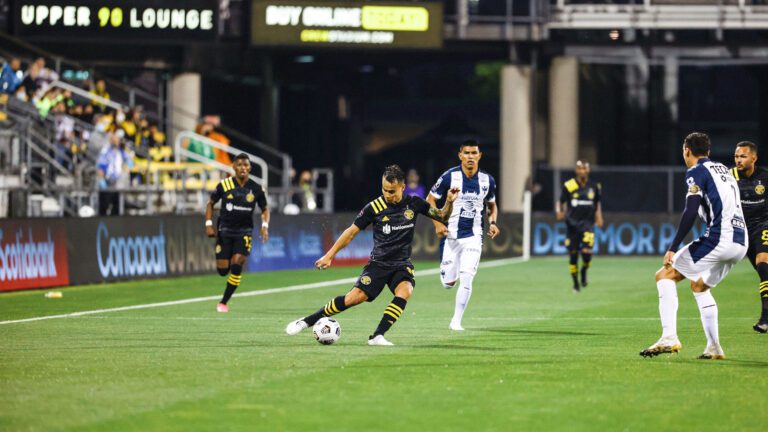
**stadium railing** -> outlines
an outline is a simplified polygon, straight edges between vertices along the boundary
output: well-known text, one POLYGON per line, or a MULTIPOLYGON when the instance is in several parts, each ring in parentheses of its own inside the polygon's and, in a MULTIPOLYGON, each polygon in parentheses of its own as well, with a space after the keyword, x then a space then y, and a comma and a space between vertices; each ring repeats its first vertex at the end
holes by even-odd
MULTIPOLYGON (((114 110, 118 105, 125 111, 137 105, 143 106, 148 118, 157 122, 163 131, 185 130, 172 122, 171 118, 175 116, 198 122, 203 121, 201 117, 184 109, 167 103, 163 85, 158 86, 158 96, 137 87, 106 77, 87 65, 49 52, 10 35, 0 32, 0 55, 7 58, 20 57, 24 60, 32 61, 17 54, 22 51, 29 57, 42 57, 60 76, 64 67, 88 71, 91 80, 104 79, 111 96, 110 105, 114 110)), ((291 156, 222 123, 216 127, 231 140, 232 148, 253 149, 260 151, 260 157, 266 161, 269 169, 269 183, 271 187, 270 193, 274 195, 280 203, 287 203, 290 197, 291 189, 292 160, 291 156)), ((69 91, 79 90, 78 95, 83 96, 81 92, 90 93, 66 82, 71 86, 69 91)))

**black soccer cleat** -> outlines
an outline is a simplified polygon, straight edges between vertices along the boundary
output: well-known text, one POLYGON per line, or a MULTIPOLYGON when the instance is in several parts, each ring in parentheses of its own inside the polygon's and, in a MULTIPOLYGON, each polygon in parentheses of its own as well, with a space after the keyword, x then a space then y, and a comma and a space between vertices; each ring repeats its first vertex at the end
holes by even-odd
POLYGON ((662 353, 658 351, 654 351, 647 349, 640 351, 639 355, 643 357, 653 357, 657 356, 661 354, 662 353))
POLYGON ((639 354, 643 357, 653 357, 657 356, 661 354, 667 354, 678 353, 682 347, 680 342, 677 338, 671 339, 673 338, 661 338, 661 339, 646 349, 642 350, 639 354))
POLYGON ((577 293, 581 292, 581 289, 579 284, 575 282, 572 288, 575 293, 577 293))
POLYGON ((753 330, 759 333, 763 334, 768 333, 768 323, 760 322, 759 322, 754 325, 753 326, 753 330))
POLYGON ((586 287, 588 285, 587 276, 587 268, 585 267, 583 267, 580 272, 581 274, 581 285, 582 287, 586 287))

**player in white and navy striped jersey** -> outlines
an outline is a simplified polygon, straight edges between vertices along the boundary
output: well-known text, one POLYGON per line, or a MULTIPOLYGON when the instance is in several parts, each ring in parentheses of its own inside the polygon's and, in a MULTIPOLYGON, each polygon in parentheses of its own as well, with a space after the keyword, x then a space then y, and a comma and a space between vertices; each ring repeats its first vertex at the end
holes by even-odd
POLYGON ((500 232, 496 224, 498 213, 496 202, 496 183, 492 176, 479 170, 479 162, 482 156, 477 140, 466 140, 461 144, 458 155, 462 165, 450 169, 440 176, 426 200, 433 206, 450 190, 456 188, 460 190, 447 225, 434 221, 436 232, 441 239, 441 281, 446 288, 452 288, 458 280, 460 284, 456 294, 454 314, 449 326, 451 330, 463 331, 462 318, 472 292, 473 280, 477 270, 482 250, 482 239, 484 228, 484 217, 487 209, 489 226, 488 235, 494 239, 500 232))
POLYGON ((663 266, 656 274, 657 287, 659 294, 659 308, 663 332, 660 340, 639 354, 647 357, 679 351, 681 347, 677 334, 676 319, 678 303, 676 283, 686 278, 691 281, 691 288, 699 308, 702 322, 707 339, 707 346, 700 359, 724 359, 725 355, 719 343, 718 310, 710 289, 723 280, 733 266, 745 256, 748 246, 748 241, 738 185, 728 168, 722 164, 709 160, 710 138, 704 133, 691 133, 686 137, 683 147, 683 155, 687 166, 686 181, 688 189, 686 204, 677 233, 664 258, 663 266), (679 246, 694 224, 697 212, 708 227, 702 236, 678 250, 679 246))

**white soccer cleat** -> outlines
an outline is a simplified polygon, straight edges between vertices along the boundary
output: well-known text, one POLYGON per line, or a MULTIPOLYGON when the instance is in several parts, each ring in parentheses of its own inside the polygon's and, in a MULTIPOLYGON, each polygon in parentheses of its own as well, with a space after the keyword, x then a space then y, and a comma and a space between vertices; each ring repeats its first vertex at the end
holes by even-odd
POLYGON ((385 339, 383 335, 376 335, 376 336, 369 338, 368 342, 367 342, 369 346, 393 346, 394 344, 385 339))
POLYGON ((449 325, 449 329, 455 331, 463 331, 466 330, 462 327, 460 323, 457 323, 452 321, 449 325))
POLYGON ((287 325, 285 330, 286 334, 291 335, 295 335, 299 333, 305 329, 308 328, 308 324, 304 320, 304 318, 302 318, 292 322, 287 325))
POLYGON ((708 345, 705 350, 698 358, 705 360, 721 360, 725 359, 725 355, 723 349, 718 343, 714 345, 708 345))
POLYGON ((677 353, 682 347, 681 343, 677 337, 669 337, 665 338, 663 337, 648 348, 640 352, 640 355, 644 357, 652 357, 667 353, 677 353))

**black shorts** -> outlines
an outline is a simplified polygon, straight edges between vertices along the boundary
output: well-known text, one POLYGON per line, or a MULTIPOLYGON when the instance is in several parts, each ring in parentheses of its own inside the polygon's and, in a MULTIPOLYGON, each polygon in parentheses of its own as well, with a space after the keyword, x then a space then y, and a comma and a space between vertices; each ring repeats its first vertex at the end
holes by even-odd
POLYGON ((393 265, 387 265, 371 261, 363 268, 362 273, 355 284, 355 287, 360 289, 366 293, 369 302, 374 300, 380 294, 384 287, 387 284, 390 290, 394 295, 395 288, 403 281, 409 281, 414 288, 415 286, 415 273, 413 265, 409 264, 393 265))
POLYGON ((229 260, 233 255, 238 254, 246 256, 250 254, 253 239, 251 235, 237 235, 233 236, 225 235, 218 235, 215 248, 216 260, 229 260))
POLYGON ((591 229, 585 230, 578 227, 567 226, 567 236, 565 240, 565 247, 571 252, 583 249, 592 249, 594 245, 594 234, 591 229))
POLYGON ((750 234, 749 239, 749 244, 748 248, 747 255, 751 264, 755 267, 756 256, 761 253, 768 253, 768 229, 763 229, 750 234))

